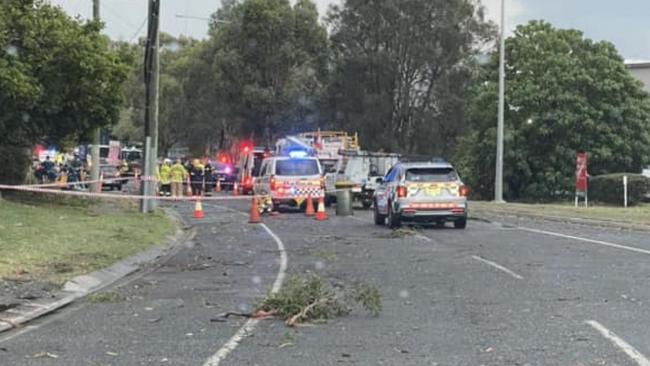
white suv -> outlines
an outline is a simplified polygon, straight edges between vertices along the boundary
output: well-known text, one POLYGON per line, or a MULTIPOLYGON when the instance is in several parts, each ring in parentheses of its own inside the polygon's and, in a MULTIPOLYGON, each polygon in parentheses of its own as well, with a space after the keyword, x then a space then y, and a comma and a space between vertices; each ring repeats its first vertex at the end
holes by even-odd
POLYGON ((441 225, 450 221, 454 223, 455 228, 462 229, 466 227, 468 210, 467 200, 468 190, 451 164, 444 162, 425 162, 423 163, 398 163, 388 172, 375 192, 375 203, 374 220, 377 225, 383 225, 386 220, 391 228, 399 227, 403 221, 422 222, 433 222, 441 225))
POLYGON ((286 205, 294 207, 299 206, 306 202, 307 197, 311 197, 314 200, 324 196, 324 181, 322 169, 318 159, 315 157, 271 157, 263 161, 258 175, 254 180, 254 194, 261 196, 270 196, 271 200, 273 206, 286 205))

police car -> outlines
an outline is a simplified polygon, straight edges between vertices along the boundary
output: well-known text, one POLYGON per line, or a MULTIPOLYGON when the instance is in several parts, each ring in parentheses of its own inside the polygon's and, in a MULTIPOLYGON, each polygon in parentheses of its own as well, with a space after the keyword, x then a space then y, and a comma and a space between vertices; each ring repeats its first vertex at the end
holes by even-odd
POLYGON ((386 221, 391 228, 398 228, 403 221, 417 222, 427 222, 442 225, 446 222, 453 222, 455 228, 462 229, 466 228, 468 208, 467 201, 468 188, 463 184, 452 164, 442 161, 433 162, 410 162, 396 164, 388 171, 375 191, 374 202, 375 200, 374 219, 376 225, 384 225, 386 221))
POLYGON ((314 200, 324 196, 324 181, 322 168, 319 161, 316 157, 310 156, 304 151, 290 151, 288 156, 277 156, 264 159, 258 174, 254 180, 254 194, 258 196, 265 196, 270 197, 273 208, 283 205, 300 208, 309 196, 314 200))

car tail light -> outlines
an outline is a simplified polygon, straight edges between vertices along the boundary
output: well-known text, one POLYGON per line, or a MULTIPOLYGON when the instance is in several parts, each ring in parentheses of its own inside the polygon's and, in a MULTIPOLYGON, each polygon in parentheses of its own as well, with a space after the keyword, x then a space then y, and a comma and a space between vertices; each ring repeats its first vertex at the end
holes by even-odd
POLYGON ((403 186, 398 186, 396 191, 398 199, 399 198, 403 198, 407 196, 408 190, 407 192, 407 187, 403 186))
POLYGON ((276 180, 274 176, 271 176, 270 181, 270 186, 271 190, 276 190, 276 186, 277 184, 276 180))
POLYGON ((459 195, 463 197, 467 197, 469 194, 469 188, 465 185, 463 185, 459 187, 459 195))

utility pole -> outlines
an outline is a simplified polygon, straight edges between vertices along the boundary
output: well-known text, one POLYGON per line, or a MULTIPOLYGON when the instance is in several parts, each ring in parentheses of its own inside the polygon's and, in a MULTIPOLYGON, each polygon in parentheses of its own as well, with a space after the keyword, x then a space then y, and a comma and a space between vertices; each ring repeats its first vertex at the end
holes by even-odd
MULTIPOLYGON (((101 128, 97 127, 93 132, 93 142, 91 152, 91 180, 96 182, 99 180, 100 172, 100 153, 101 133, 101 128)), ((93 19, 99 22, 100 18, 100 0, 93 0, 93 19)), ((100 183, 94 183, 89 187, 92 191, 97 192, 101 192, 102 187, 100 183)))
POLYGON ((498 112, 497 140, 496 163, 495 186, 495 196, 494 201, 500 203, 504 202, 503 197, 503 177, 504 143, 504 108, 505 78, 505 0, 501 0, 500 52, 499 67, 499 89, 498 112))
MULTIPOLYGON (((153 196, 155 193, 155 181, 152 179, 155 175, 157 164, 158 128, 159 100, 159 59, 158 55, 159 47, 159 28, 160 0, 149 0, 148 11, 149 16, 148 21, 148 29, 145 53, 144 71, 145 87, 145 140, 144 163, 144 178, 141 192, 143 196, 153 196)), ((141 204, 141 213, 149 213, 155 206, 155 201, 147 199, 142 199, 141 204)))

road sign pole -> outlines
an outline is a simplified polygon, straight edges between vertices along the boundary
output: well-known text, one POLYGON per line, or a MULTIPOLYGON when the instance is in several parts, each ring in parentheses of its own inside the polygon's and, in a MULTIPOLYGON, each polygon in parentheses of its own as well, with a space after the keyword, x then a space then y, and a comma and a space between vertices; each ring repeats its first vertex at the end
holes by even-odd
MULTIPOLYGON (((101 134, 101 130, 98 126, 93 132, 93 139, 91 151, 91 181, 96 182, 99 180, 100 164, 100 154, 101 134)), ((100 0, 93 0, 93 19, 99 22, 100 18, 100 0)), ((101 183, 94 183, 88 188, 94 192, 101 192, 101 183)))
POLYGON ((623 207, 627 208, 627 175, 624 175, 623 178, 623 207))
POLYGON ((499 89, 498 112, 497 141, 496 163, 495 182, 495 202, 503 202, 503 177, 504 143, 504 118, 505 70, 505 0, 501 0, 501 18, 500 41, 499 75, 499 89))

